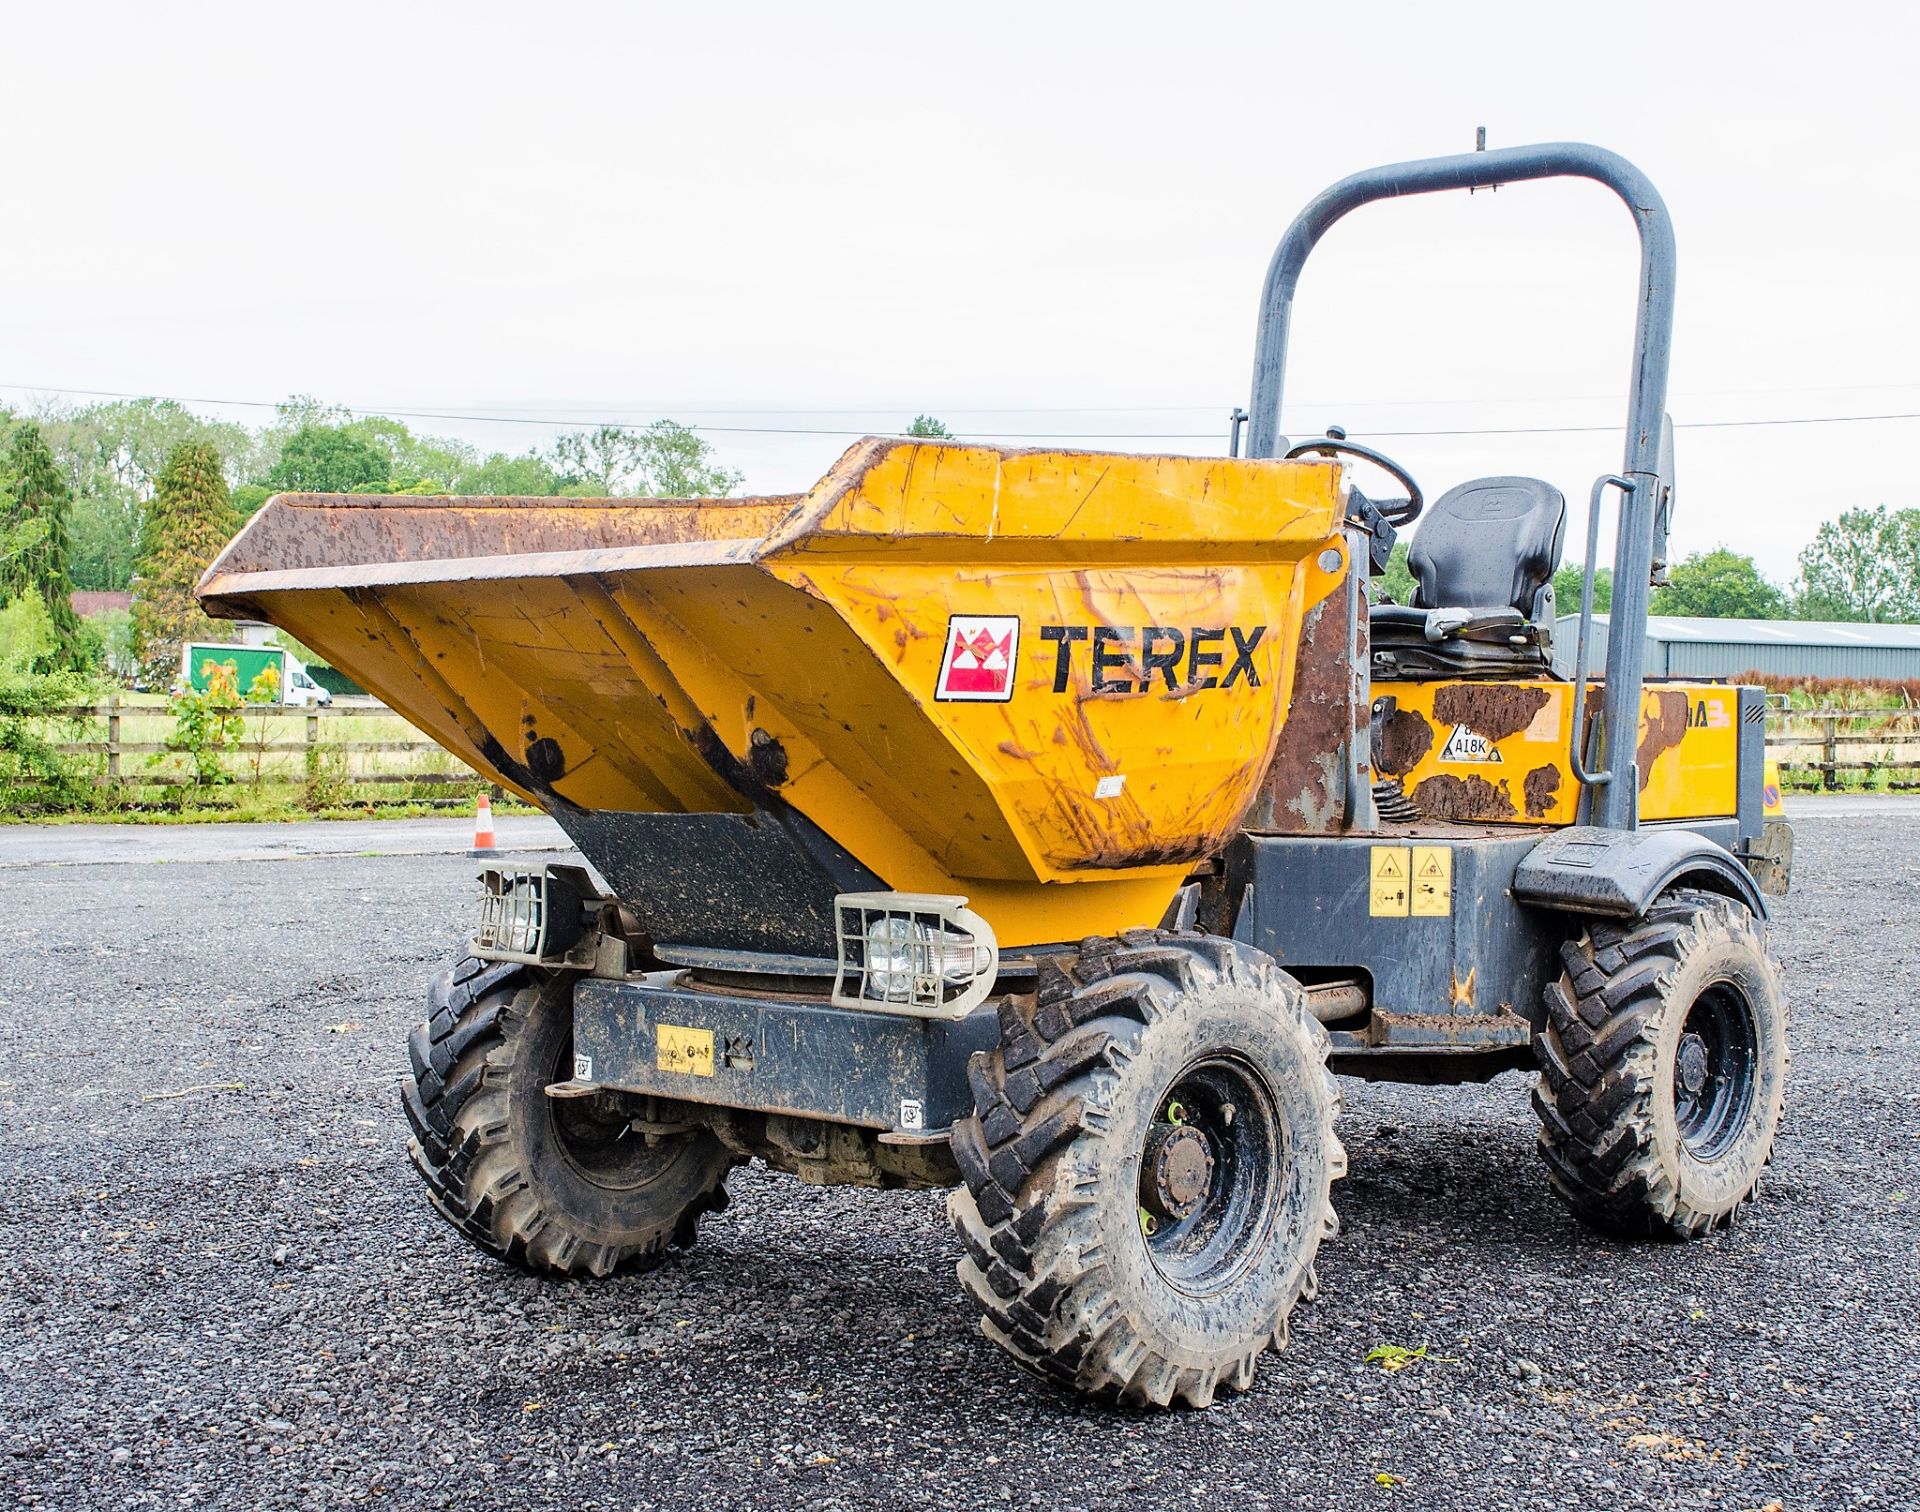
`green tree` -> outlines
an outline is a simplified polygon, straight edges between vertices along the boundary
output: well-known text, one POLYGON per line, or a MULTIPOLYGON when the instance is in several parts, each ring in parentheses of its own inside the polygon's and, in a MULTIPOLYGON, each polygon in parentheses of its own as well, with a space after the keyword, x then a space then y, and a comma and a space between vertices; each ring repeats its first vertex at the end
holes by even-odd
MULTIPOLYGON (((79 702, 88 692, 86 681, 76 672, 56 670, 58 639, 44 602, 35 591, 15 594, 0 610, 0 811, 11 813, 70 810, 89 806, 95 799, 89 775, 72 759, 62 754, 49 738, 48 724, 63 706, 79 702)), ((71 729, 62 739, 82 739, 80 729, 71 729)))
POLYGON ((73 497, 70 532, 71 572, 76 588, 119 591, 129 586, 144 510, 169 455, 184 442, 209 442, 220 453, 229 481, 250 475, 258 439, 242 425, 204 420, 175 401, 146 398, 78 407, 50 407, 39 418, 40 428, 66 478, 73 497))
POLYGON ((68 483, 37 426, 29 422, 14 425, 8 434, 4 485, 0 487, 0 527, 18 546, 0 566, 0 599, 24 592, 37 593, 45 605, 55 641, 54 656, 56 667, 78 671, 84 664, 79 621, 70 602, 73 589, 70 567, 70 516, 72 499, 68 483))
POLYGON ((551 464, 536 453, 517 456, 494 453, 454 478, 454 492, 463 495, 475 495, 545 497, 555 495, 559 481, 551 464))
POLYGON ((261 481, 277 464, 286 444, 304 428, 341 429, 353 421, 354 415, 343 407, 327 403, 311 395, 295 394, 275 406, 275 418, 270 424, 255 434, 244 465, 237 473, 231 470, 228 477, 249 481, 261 481))
POLYGON ((273 494, 274 490, 265 483, 242 483, 231 489, 230 496, 236 519, 243 524, 251 519, 273 494))
POLYGON ((92 494, 76 497, 71 516, 71 571, 76 588, 84 590, 122 591, 130 585, 143 501, 92 494))
POLYGON ((1879 622, 1907 621, 1920 618, 1920 510, 1891 511, 1886 506, 1846 511, 1835 520, 1822 524, 1799 558, 1800 571, 1795 596, 1795 613, 1802 619, 1879 622))
POLYGON ((1762 576, 1752 557, 1721 546, 1705 552, 1695 552, 1671 568, 1669 583, 1653 591, 1649 607, 1652 614, 1734 619, 1773 619, 1786 617, 1791 607, 1786 593, 1762 576))
POLYGON ((455 480, 478 465, 478 455, 472 447, 458 440, 414 435, 404 423, 384 416, 367 416, 343 426, 344 433, 379 447, 389 455, 389 473, 397 492, 448 493, 454 491, 455 480))
POLYGON ((380 488, 390 483, 392 472, 391 456, 383 446, 340 427, 307 424, 288 438, 275 464, 262 480, 274 491, 325 493, 348 493, 369 485, 380 488))
POLYGON ((1409 563, 1409 546, 1406 540, 1395 541, 1391 550, 1385 572, 1373 582, 1375 602, 1388 602, 1400 605, 1411 604, 1416 585, 1409 563))
MULTIPOLYGON (((1553 580, 1556 602, 1556 614, 1578 614, 1584 578, 1584 563, 1570 562, 1562 565, 1555 573, 1553 580)), ((1594 586, 1593 609, 1596 614, 1609 613, 1611 608, 1612 572, 1610 568, 1596 566, 1594 586)))
POLYGON ((135 582, 135 653, 150 685, 165 686, 177 676, 183 643, 225 638, 193 597, 194 586, 237 526, 218 452, 207 443, 187 443, 176 449, 159 478, 156 494, 146 510, 135 582))
POLYGON ((585 482, 595 484, 607 494, 611 494, 640 468, 641 454, 638 435, 630 429, 603 424, 591 430, 565 433, 556 439, 552 456, 552 466, 562 483, 585 482))
POLYGON ((352 412, 341 406, 328 403, 308 394, 294 394, 275 406, 275 422, 268 430, 269 435, 278 435, 282 443, 299 430, 311 427, 342 428, 353 420, 352 412))
POLYGON ((918 438, 951 438, 953 434, 943 422, 931 415, 917 415, 906 430, 906 436, 918 438))
POLYGON ((717 464, 710 445, 691 429, 670 420, 660 420, 648 426, 640 433, 642 466, 647 496, 665 498, 716 498, 728 496, 740 483, 744 475, 717 464))
POLYGON ((716 463, 710 445, 692 429, 671 420, 659 420, 638 431, 616 426, 601 426, 589 431, 569 433, 556 440, 552 461, 564 493, 570 484, 587 483, 609 495, 626 492, 643 497, 674 498, 726 497, 740 482, 743 476, 716 463))

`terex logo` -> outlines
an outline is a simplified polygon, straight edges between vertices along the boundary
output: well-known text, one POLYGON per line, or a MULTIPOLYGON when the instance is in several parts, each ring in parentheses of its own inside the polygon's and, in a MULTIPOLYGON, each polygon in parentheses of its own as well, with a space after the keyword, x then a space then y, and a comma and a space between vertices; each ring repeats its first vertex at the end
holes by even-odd
POLYGON ((1152 626, 1135 629, 1104 626, 1045 625, 1040 628, 1041 640, 1056 644, 1053 692, 1067 692, 1074 662, 1091 656, 1091 690, 1096 693, 1146 692, 1159 680, 1168 691, 1228 688, 1243 680, 1250 689, 1262 686, 1252 655, 1265 635, 1267 626, 1186 629, 1152 626))
POLYGON ((1018 616, 976 616, 954 615, 949 618, 946 644, 935 693, 936 701, 981 701, 1004 702, 1012 698, 1013 668, 1017 653, 1020 625, 1018 616))

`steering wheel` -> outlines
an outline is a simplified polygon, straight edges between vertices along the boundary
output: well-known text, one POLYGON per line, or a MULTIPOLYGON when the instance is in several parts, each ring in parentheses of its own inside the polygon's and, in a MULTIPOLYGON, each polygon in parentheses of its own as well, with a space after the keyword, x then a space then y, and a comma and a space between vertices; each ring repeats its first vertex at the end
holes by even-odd
POLYGON ((1389 474, 1407 490, 1407 499, 1376 502, 1381 514, 1393 527, 1400 528, 1412 523, 1422 512, 1424 501, 1422 490, 1404 467, 1373 448, 1348 441, 1343 427, 1328 427, 1325 438, 1305 441, 1291 447, 1284 455, 1289 460, 1308 454, 1347 455, 1373 464, 1389 474))

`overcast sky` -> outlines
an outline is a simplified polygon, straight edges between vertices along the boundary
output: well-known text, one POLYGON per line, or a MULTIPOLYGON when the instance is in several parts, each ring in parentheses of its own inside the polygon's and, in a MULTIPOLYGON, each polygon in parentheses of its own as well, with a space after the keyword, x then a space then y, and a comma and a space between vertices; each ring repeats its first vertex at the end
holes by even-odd
MULTIPOLYGON (((0 402, 85 390, 269 403, 295 391, 366 409, 699 424, 757 492, 808 487, 856 433, 934 412, 960 432, 1128 450, 1220 451, 1228 409, 1246 400, 1257 292, 1270 251, 1295 210, 1328 182, 1364 165, 1468 149, 1480 123, 1494 145, 1585 138, 1627 154, 1662 188, 1679 232, 1680 278, 1671 411, 1689 422, 1920 412, 1918 18, 1906 6, 1421 4, 1209 5, 407 5, 371 5, 17 5, 9 13, 0 115, 10 227, 0 250, 0 402)), ((1553 480, 1581 507, 1592 476, 1620 465, 1619 433, 1434 437, 1394 432, 1617 425, 1624 407, 1636 255, 1630 218, 1596 185, 1555 183, 1371 207, 1324 240, 1302 284, 1284 425, 1299 435, 1337 419, 1407 462, 1432 494, 1476 474, 1529 471, 1553 480)), ((1681 431, 1676 549, 1735 545, 1783 581, 1816 523, 1854 505, 1920 506, 1920 419, 1681 431)), ((549 441, 551 424, 410 419, 414 426, 510 451, 549 441)))

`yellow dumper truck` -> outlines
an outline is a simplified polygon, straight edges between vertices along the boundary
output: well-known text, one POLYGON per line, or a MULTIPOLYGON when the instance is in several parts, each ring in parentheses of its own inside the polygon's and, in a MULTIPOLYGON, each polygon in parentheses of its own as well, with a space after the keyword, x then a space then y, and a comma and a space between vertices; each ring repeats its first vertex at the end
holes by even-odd
POLYGON ((1597 148, 1559 143, 1390 166, 1339 182, 1301 213, 1277 250, 1263 291, 1245 457, 1145 456, 880 439, 859 442, 805 495, 701 501, 278 496, 223 553, 199 588, 210 613, 269 620, 322 653, 465 761, 558 819, 591 865, 486 872, 475 938, 432 989, 404 1092, 414 1160, 439 1211, 481 1248, 540 1273, 602 1275, 654 1265, 724 1202, 728 1171, 751 1158, 815 1182, 950 1188, 961 1280, 989 1336, 1025 1367, 1076 1390, 1133 1403, 1205 1405, 1280 1346, 1336 1217, 1338 1074, 1446 1083, 1532 1066, 1548 1179, 1581 1218, 1612 1233, 1687 1238, 1728 1222, 1753 1190, 1778 1128, 1788 1047, 1780 972, 1766 949, 1767 894, 1785 890, 1791 836, 1762 812, 1763 702, 1757 689, 1643 681, 1638 627, 1663 564, 1674 477, 1664 410, 1675 251, 1660 196, 1630 164, 1597 148), (1431 503, 1401 466, 1335 431, 1291 445, 1278 431, 1291 299, 1308 251, 1333 222, 1369 200, 1570 174, 1613 188, 1635 218, 1643 249, 1624 466, 1592 486, 1577 675, 1557 677, 1549 654, 1567 504, 1550 482, 1509 475, 1461 482, 1431 503), (1618 515, 1609 664, 1585 667, 1594 548, 1608 506, 1618 515), (1373 589, 1394 538, 1412 525, 1413 602, 1388 604, 1373 589), (1362 492, 1361 467, 1396 479, 1391 498, 1362 492))

